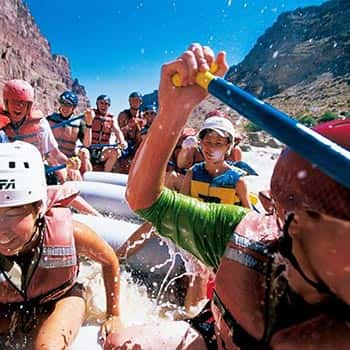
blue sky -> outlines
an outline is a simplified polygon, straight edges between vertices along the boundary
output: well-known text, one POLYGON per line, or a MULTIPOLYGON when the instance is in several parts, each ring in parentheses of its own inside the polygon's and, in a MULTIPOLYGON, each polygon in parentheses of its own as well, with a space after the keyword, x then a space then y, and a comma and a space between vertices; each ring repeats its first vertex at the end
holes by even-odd
POLYGON ((160 68, 162 64, 175 58, 192 42, 199 42, 212 47, 215 51, 226 50, 229 64, 235 64, 241 61, 253 46, 257 39, 277 18, 280 13, 300 7, 322 4, 324 0, 213 0, 209 1, 187 0, 146 0, 142 1, 128 0, 105 0, 101 1, 83 0, 64 1, 50 0, 25 0, 41 31, 51 44, 52 52, 66 56, 70 61, 73 78, 78 78, 81 84, 85 86, 88 95, 93 105, 97 96, 102 93, 108 93, 112 99, 112 111, 116 113, 128 106, 128 96, 131 91, 137 90, 147 94, 158 87, 160 68))

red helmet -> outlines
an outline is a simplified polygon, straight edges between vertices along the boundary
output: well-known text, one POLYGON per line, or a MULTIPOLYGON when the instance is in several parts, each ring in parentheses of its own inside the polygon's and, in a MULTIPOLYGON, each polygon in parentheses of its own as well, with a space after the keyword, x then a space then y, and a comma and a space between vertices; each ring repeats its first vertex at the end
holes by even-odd
POLYGON ((9 99, 13 99, 28 102, 33 103, 34 99, 34 90, 32 86, 27 82, 23 80, 16 79, 12 79, 14 80, 7 81, 4 86, 3 91, 3 100, 5 101, 9 99))
MULTIPOLYGON (((281 206, 285 211, 293 211, 297 208, 307 208, 321 212, 342 219, 350 220, 350 189, 346 188, 324 173, 316 166, 303 158, 287 147, 281 154, 275 166, 271 181, 271 194, 275 202, 281 206)), ((337 120, 317 125, 316 127, 312 129, 343 147, 350 150, 350 120, 337 120)))

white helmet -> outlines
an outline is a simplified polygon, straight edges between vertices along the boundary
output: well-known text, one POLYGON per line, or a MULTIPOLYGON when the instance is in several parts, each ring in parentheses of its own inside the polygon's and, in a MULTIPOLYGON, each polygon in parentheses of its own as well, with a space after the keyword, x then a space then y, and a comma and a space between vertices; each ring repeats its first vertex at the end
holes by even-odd
POLYGON ((44 207, 46 204, 47 192, 47 188, 44 167, 40 152, 36 147, 28 143, 21 141, 17 141, 12 143, 4 143, 0 144, 0 207, 10 207, 32 203, 39 201, 43 201, 44 207))

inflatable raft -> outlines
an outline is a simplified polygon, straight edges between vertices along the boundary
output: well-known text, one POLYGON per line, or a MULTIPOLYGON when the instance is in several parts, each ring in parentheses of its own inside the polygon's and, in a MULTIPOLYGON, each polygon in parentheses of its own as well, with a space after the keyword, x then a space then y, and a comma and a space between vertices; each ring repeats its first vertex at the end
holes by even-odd
MULTIPOLYGON (((186 271, 186 260, 174 244, 155 235, 151 235, 150 226, 145 230, 137 242, 128 243, 129 238, 137 231, 147 226, 130 210, 125 200, 125 187, 120 185, 88 181, 73 183, 79 189, 81 195, 88 203, 101 212, 108 213, 109 217, 98 217, 89 215, 73 214, 73 218, 90 226, 110 244, 116 251, 126 245, 126 253, 121 262, 122 278, 127 274, 134 285, 144 290, 147 301, 143 301, 140 308, 144 309, 146 304, 152 303, 152 310, 148 311, 149 315, 159 313, 154 309, 163 307, 163 310, 174 310, 183 305, 185 292, 189 282, 188 275, 186 271), (129 246, 134 249, 136 245, 140 245, 136 252, 129 254, 129 246)), ((73 350, 90 350, 101 349, 97 341, 99 326, 95 324, 82 327, 72 347, 73 350)), ((103 289, 98 298, 104 298, 103 289)), ((135 310, 134 314, 135 316, 140 310, 135 310)), ((123 280, 122 284, 127 283, 123 280)), ((120 297, 125 298, 125 295, 120 297)))

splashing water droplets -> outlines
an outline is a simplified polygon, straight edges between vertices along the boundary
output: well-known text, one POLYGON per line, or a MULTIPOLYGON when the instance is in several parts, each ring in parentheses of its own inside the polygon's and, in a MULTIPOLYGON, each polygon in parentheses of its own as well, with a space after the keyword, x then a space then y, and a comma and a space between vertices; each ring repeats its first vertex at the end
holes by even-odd
POLYGON ((301 180, 306 178, 307 176, 307 172, 304 170, 302 170, 297 173, 297 178, 301 180))
POLYGON ((275 59, 278 57, 279 53, 279 52, 277 49, 273 54, 272 58, 275 59))

